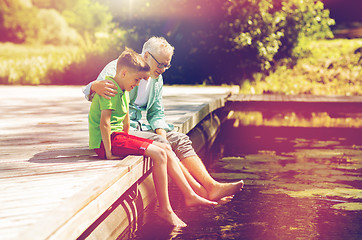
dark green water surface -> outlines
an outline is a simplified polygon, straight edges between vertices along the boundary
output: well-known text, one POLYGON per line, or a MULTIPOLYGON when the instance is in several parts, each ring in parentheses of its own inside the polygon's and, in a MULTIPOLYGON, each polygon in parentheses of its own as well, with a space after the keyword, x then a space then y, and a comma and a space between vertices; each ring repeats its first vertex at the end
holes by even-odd
POLYGON ((236 194, 231 202, 211 208, 185 208, 182 197, 175 186, 171 185, 171 201, 176 212, 189 225, 185 228, 180 230, 165 227, 150 210, 144 217, 144 224, 136 231, 130 234, 130 238, 139 239, 362 239, 361 225, 362 221, 362 134, 361 129, 341 128, 315 128, 242 126, 234 127, 228 122, 222 126, 221 133, 212 147, 212 151, 205 160, 208 168, 214 178, 226 182, 241 179, 245 179, 245 186, 244 190, 236 194))

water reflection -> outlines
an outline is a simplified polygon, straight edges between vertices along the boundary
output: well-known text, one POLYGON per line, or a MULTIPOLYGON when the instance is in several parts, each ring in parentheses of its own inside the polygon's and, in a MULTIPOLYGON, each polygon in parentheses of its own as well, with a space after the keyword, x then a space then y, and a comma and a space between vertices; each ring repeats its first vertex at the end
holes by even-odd
POLYGON ((257 126, 275 126, 314 127, 335 127, 358 128, 362 128, 362 113, 345 113, 341 114, 322 112, 301 112, 297 113, 293 112, 269 112, 247 111, 230 111, 228 115, 228 119, 234 119, 234 127, 238 127, 239 125, 250 126, 250 125, 257 126))
POLYGON ((360 225, 362 221, 362 150, 361 128, 328 128, 300 127, 287 128, 271 126, 244 126, 239 122, 239 126, 235 127, 235 119, 231 119, 223 125, 213 148, 214 152, 207 158, 207 166, 214 177, 222 181, 245 180, 245 187, 243 191, 238 193, 231 202, 211 208, 197 208, 185 209, 182 196, 175 186, 171 185, 171 201, 178 215, 188 223, 188 227, 177 231, 164 230, 162 223, 150 221, 134 234, 134 238, 139 239, 360 239, 362 232, 360 225))
MULTIPOLYGON (((361 129, 356 129, 343 137, 319 134, 302 134, 303 130, 284 132, 271 128, 265 127, 255 135, 250 131, 246 131, 246 127, 232 127, 230 123, 222 132, 227 131, 227 134, 221 137, 219 145, 223 157, 212 165, 213 175, 216 179, 231 180, 245 178, 246 188, 241 195, 242 202, 235 198, 232 204, 242 206, 246 209, 255 209, 254 213, 249 211, 246 217, 257 219, 248 221, 249 225, 254 222, 265 226, 258 232, 249 236, 253 239, 260 239, 264 237, 271 239, 359 239, 362 232, 360 228, 362 204, 362 192, 361 188, 362 178, 361 172, 362 166, 361 137, 361 129), (250 198, 246 197, 250 192, 250 198)), ((248 231, 247 229, 239 227, 238 231, 248 231)))

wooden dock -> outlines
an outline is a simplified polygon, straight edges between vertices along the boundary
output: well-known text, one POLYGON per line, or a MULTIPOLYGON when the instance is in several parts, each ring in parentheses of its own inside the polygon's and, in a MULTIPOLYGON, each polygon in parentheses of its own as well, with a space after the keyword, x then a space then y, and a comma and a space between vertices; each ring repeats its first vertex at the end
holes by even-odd
MULTIPOLYGON (((56 86, 0 86, 1 93, 0 100, 1 119, 0 124, 0 236, 2 240, 17 239, 116 239, 126 227, 132 224, 137 216, 155 197, 152 180, 150 175, 151 161, 138 156, 130 156, 122 160, 99 160, 92 151, 88 149, 88 129, 87 116, 90 104, 85 100, 80 87, 56 86)), ((175 124, 180 132, 187 133, 192 130, 196 144, 200 151, 200 146, 216 132, 209 129, 217 125, 211 116, 213 111, 224 106, 225 100, 235 90, 228 87, 199 87, 169 86, 164 88, 164 99, 167 121, 175 124), (210 118, 202 126, 194 127, 205 118, 210 118)))
POLYGON ((341 113, 358 113, 362 112, 362 96, 327 96, 305 95, 292 95, 270 94, 257 95, 245 94, 235 94, 229 97, 225 105, 226 110, 227 109, 246 111, 281 111, 304 112, 318 112, 341 113))

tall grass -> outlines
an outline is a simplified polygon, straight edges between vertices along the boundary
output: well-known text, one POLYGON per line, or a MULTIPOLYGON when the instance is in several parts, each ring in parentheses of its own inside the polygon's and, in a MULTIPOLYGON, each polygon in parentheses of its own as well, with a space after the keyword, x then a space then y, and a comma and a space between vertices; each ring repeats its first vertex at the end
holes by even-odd
POLYGON ((88 48, 75 46, 59 46, 43 45, 39 46, 25 45, 18 45, 10 43, 0 44, 0 84, 17 84, 26 85, 49 84, 83 84, 94 79, 107 62, 113 59, 105 53, 104 49, 93 46, 88 48))
POLYGON ((85 53, 75 46, 64 46, 60 47, 50 46, 37 46, 17 45, 9 43, 0 44, 0 63, 1 61, 0 70, 0 83, 5 84, 51 84, 51 75, 57 72, 61 72, 73 63, 82 61, 85 57, 85 53))

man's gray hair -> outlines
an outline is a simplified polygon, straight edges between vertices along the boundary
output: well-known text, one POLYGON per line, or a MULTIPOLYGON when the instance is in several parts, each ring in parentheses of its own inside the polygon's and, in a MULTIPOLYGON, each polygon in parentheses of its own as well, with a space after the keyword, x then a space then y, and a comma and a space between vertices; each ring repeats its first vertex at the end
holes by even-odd
POLYGON ((150 52, 152 54, 160 54, 161 52, 165 52, 171 54, 171 57, 174 53, 174 47, 170 45, 164 37, 156 37, 154 36, 145 42, 143 46, 141 55, 142 55, 143 57, 146 52, 150 52))

